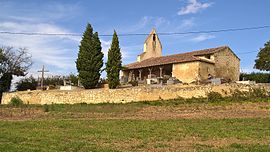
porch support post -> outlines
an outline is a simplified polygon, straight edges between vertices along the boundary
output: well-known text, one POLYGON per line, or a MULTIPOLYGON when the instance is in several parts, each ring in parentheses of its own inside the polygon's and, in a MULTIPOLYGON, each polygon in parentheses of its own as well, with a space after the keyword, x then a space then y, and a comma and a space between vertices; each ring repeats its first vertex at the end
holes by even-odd
POLYGON ((148 68, 149 72, 149 77, 147 77, 151 79, 152 77, 152 68, 148 68))
POLYGON ((163 67, 159 67, 160 71, 160 77, 164 77, 162 75, 163 71, 163 67))
POLYGON ((81 86, 80 79, 78 79, 78 83, 77 86, 80 87, 81 86))
POLYGON ((132 70, 132 80, 136 80, 134 70, 132 70))
POLYGON ((132 81, 133 79, 133 70, 132 70, 130 71, 129 72, 129 80, 127 81, 132 81))
POLYGON ((139 69, 139 79, 141 82, 142 78, 142 69, 139 69))

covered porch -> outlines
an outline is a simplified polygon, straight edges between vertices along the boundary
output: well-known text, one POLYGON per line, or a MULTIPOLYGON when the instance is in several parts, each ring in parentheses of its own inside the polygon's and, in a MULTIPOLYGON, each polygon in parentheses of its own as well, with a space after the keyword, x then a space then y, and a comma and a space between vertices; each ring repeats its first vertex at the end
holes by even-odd
POLYGON ((125 83, 128 82, 133 81, 137 81, 140 83, 146 83, 148 79, 148 81, 153 81, 157 80, 157 81, 164 78, 166 79, 167 78, 172 77, 172 64, 166 64, 168 65, 163 65, 146 67, 129 69, 122 70, 121 77, 121 81, 125 83))

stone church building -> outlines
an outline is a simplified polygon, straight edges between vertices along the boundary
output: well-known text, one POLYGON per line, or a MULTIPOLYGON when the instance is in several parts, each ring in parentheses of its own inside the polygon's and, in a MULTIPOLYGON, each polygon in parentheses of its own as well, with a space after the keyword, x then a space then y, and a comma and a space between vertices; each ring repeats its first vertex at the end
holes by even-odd
POLYGON ((181 81, 186 83, 197 82, 202 82, 208 79, 210 76, 216 78, 220 78, 224 79, 228 81, 238 81, 240 73, 240 60, 232 50, 227 46, 218 47, 195 51, 177 54, 172 55, 162 56, 162 46, 155 29, 153 29, 145 41, 144 46, 143 53, 138 56, 136 62, 124 66, 125 68, 121 71, 120 76, 125 79, 129 81, 134 80, 143 81, 147 79, 169 77, 174 77, 181 81))

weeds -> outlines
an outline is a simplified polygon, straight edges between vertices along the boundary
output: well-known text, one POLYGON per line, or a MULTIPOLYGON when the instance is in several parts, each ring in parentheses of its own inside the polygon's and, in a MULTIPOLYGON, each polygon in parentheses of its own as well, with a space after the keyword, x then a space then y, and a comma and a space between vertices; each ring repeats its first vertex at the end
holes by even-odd
POLYGON ((250 96, 250 97, 257 98, 265 98, 270 97, 269 91, 268 93, 264 88, 253 88, 252 90, 251 88, 249 92, 251 93, 250 96))
POLYGON ((233 91, 231 91, 231 96, 228 97, 231 98, 232 101, 238 101, 255 100, 262 99, 264 100, 270 98, 270 93, 263 88, 251 88, 253 89, 249 89, 249 91, 241 91, 237 89, 233 91))
POLYGON ((232 90, 230 91, 230 95, 224 96, 217 92, 209 92, 206 97, 194 97, 187 99, 182 98, 180 97, 176 99, 166 100, 150 101, 146 101, 140 102, 145 105, 160 106, 173 106, 181 104, 185 104, 202 103, 210 103, 229 102, 237 102, 250 101, 254 102, 259 101, 267 102, 270 101, 270 93, 265 90, 266 89, 260 88, 254 88, 247 91, 241 91, 237 89, 236 90, 232 90))
POLYGON ((49 112, 49 106, 46 104, 43 105, 44 112, 49 112))
POLYGON ((11 99, 9 103, 9 105, 17 107, 23 105, 23 101, 18 97, 15 97, 11 98, 11 99))
MULTIPOLYGON (((160 100, 154 101, 133 102, 129 103, 106 103, 92 104, 88 104, 84 102, 72 105, 68 104, 54 104, 54 103, 47 105, 39 106, 45 112, 73 111, 74 112, 102 112, 106 111, 108 113, 118 111, 116 112, 131 111, 129 110, 135 111, 145 106, 176 106, 186 104, 205 104, 210 103, 219 104, 236 102, 270 102, 270 93, 266 90, 262 88, 254 88, 247 91, 231 90, 226 96, 222 96, 219 92, 210 92, 204 97, 195 97, 187 99, 183 98, 179 96, 178 98, 174 99, 165 100, 160 97, 160 100)), ((16 106, 25 107, 22 100, 17 97, 13 97, 8 105, 16 106)), ((30 105, 32 106, 36 106, 38 105, 30 105)))
POLYGON ((138 82, 139 81, 133 80, 129 82, 132 86, 138 86, 138 82))
POLYGON ((215 102, 220 101, 224 99, 220 93, 216 92, 211 92, 207 94, 208 103, 209 102, 215 102))

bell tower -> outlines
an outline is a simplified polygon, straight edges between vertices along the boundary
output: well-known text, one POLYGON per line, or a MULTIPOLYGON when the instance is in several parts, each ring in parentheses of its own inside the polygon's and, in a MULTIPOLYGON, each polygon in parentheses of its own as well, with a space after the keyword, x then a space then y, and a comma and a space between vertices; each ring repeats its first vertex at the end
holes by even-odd
POLYGON ((138 55, 137 60, 138 62, 142 61, 146 59, 157 57, 163 56, 162 55, 162 46, 155 29, 152 29, 152 30, 146 39, 144 43, 144 47, 143 52, 142 54, 138 55))

